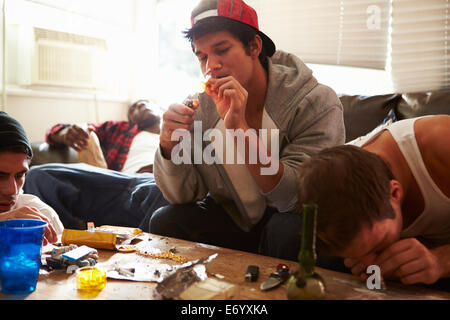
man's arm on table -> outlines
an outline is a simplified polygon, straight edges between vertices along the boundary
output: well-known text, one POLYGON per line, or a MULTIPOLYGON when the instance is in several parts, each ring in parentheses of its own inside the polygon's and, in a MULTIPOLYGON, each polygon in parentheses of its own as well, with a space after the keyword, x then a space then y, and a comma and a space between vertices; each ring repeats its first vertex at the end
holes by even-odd
POLYGON ((427 284, 431 284, 442 278, 450 277, 450 245, 446 245, 430 249, 415 238, 407 238, 396 242, 384 250, 376 259, 374 264, 379 266, 382 274, 387 278, 396 278, 400 279, 402 283, 407 284, 423 283, 427 284))

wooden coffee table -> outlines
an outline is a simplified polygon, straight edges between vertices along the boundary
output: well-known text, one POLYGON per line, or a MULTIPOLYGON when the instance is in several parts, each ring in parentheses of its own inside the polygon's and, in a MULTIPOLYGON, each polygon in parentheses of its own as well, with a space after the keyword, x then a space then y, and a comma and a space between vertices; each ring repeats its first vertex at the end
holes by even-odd
MULTIPOLYGON (((229 299, 234 300, 286 300, 286 284, 267 291, 261 291, 260 286, 276 268, 278 264, 284 263, 292 270, 297 269, 297 262, 285 260, 229 249, 154 235, 148 235, 152 247, 166 251, 175 248, 176 254, 186 258, 190 261, 207 257, 217 252, 217 257, 205 266, 208 276, 235 285, 237 289, 229 299), (248 265, 257 265, 259 269, 259 276, 256 282, 246 282, 244 276, 248 265)), ((40 274, 37 289, 29 295, 7 295, 0 292, 0 299, 62 300, 98 299, 103 300, 154 300, 159 298, 154 293, 157 282, 139 282, 122 280, 108 279, 106 286, 98 293, 89 295, 83 294, 76 288, 76 277, 74 273, 68 274, 62 270, 55 270, 47 274, 40 274)), ((386 282, 387 290, 369 290, 364 282, 357 277, 349 274, 332 271, 316 267, 318 273, 324 278, 327 288, 327 300, 429 300, 450 299, 450 292, 438 291, 419 286, 407 286, 394 282, 386 282)), ((132 259, 136 253, 122 253, 105 250, 99 250, 99 263, 106 262, 110 259, 117 259, 122 257, 116 255, 127 255, 127 259, 132 259)), ((171 260, 162 259, 146 258, 153 263, 180 264, 171 260)))

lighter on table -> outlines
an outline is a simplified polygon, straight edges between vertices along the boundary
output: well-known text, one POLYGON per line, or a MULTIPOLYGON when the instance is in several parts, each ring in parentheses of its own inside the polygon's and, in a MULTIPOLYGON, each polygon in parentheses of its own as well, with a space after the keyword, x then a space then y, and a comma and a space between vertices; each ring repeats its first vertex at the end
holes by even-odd
POLYGON ((254 265, 249 265, 245 274, 245 280, 251 282, 256 281, 258 277, 259 271, 259 267, 254 265))

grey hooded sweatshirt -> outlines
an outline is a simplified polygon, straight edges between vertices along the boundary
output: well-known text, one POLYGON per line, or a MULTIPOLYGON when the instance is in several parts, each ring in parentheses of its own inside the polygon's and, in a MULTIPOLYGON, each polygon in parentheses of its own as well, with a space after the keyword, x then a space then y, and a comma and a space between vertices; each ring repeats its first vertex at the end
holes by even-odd
POLYGON ((191 147, 190 164, 187 160, 178 164, 163 157, 160 149, 156 152, 154 164, 154 174, 156 182, 165 197, 170 203, 177 204, 190 203, 202 200, 208 195, 224 207, 238 226, 245 231, 249 231, 262 217, 267 206, 273 207, 279 212, 294 212, 297 208, 297 166, 313 154, 324 148, 345 143, 345 134, 342 105, 334 90, 317 82, 311 71, 298 57, 278 50, 269 60, 268 75, 268 83, 262 127, 269 130, 277 129, 279 150, 270 150, 272 156, 278 152, 279 158, 284 167, 282 178, 274 189, 267 193, 263 193, 253 180, 243 164, 227 164, 226 160, 209 163, 203 159, 199 163, 199 152, 211 147, 208 135, 213 129, 224 132, 223 120, 219 117, 213 100, 205 93, 198 95, 200 105, 194 117, 195 123, 189 133, 191 147), (194 127, 201 128, 201 136, 198 129, 194 134, 194 127))

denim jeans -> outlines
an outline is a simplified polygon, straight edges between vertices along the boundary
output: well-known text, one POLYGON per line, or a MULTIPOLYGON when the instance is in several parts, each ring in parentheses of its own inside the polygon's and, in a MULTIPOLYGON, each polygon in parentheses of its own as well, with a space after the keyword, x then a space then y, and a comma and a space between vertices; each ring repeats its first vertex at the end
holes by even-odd
POLYGON ((96 167, 81 163, 75 164, 48 164, 32 167, 25 178, 24 193, 35 195, 54 209, 58 214, 65 228, 70 229, 86 229, 86 223, 92 221, 96 226, 105 225, 111 225, 133 227, 139 227, 144 231, 148 231, 149 219, 155 210, 168 204, 155 182, 153 174, 149 173, 137 174, 126 174, 111 170, 96 167))

